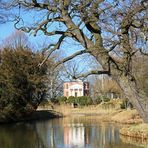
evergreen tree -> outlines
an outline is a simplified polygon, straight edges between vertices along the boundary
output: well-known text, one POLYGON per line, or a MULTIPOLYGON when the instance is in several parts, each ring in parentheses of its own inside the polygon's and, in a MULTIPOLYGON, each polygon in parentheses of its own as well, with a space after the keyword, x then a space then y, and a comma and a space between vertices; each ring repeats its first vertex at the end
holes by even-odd
POLYGON ((19 47, 19 48, 14 49, 8 48, 3 49, 0 53, 0 120, 2 121, 7 120, 5 121, 17 120, 22 117, 28 115, 34 111, 42 100, 44 99, 46 95, 47 85, 47 63, 43 65, 40 67, 38 66, 39 64, 44 58, 42 54, 31 51, 31 49, 27 49, 19 47))

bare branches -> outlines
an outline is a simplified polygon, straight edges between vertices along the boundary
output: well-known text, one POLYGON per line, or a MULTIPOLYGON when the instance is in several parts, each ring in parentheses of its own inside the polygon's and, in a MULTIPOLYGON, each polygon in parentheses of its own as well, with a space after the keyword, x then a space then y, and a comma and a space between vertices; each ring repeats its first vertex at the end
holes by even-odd
POLYGON ((123 71, 125 71, 125 75, 129 75, 131 74, 132 64, 132 57, 134 54, 132 53, 135 53, 134 48, 133 42, 130 42, 133 40, 131 36, 132 36, 133 32, 132 31, 134 30, 130 30, 131 27, 140 28, 142 28, 143 24, 143 20, 142 19, 139 25, 135 24, 135 20, 134 17, 138 14, 136 13, 140 13, 145 10, 145 6, 143 5, 135 4, 135 6, 132 6, 131 9, 129 9, 126 13, 126 15, 124 15, 122 20, 121 23, 121 38, 120 38, 122 50, 123 52, 123 56, 124 62, 123 67, 123 71))
POLYGON ((98 75, 105 74, 109 75, 110 73, 110 71, 100 70, 93 70, 89 72, 88 73, 82 74, 78 76, 74 77, 74 79, 83 78, 85 78, 91 75, 98 75))
POLYGON ((46 62, 51 55, 56 50, 60 48, 60 46, 65 37, 65 35, 63 35, 59 38, 59 41, 57 42, 57 44, 51 44, 48 47, 43 49, 43 52, 45 52, 45 51, 49 50, 47 57, 42 61, 42 63, 39 64, 39 66, 42 66, 46 62), (51 47, 53 47, 52 49, 51 47), (50 48, 51 48, 51 49, 50 48))
POLYGON ((44 9, 50 11, 57 11, 58 9, 58 7, 51 5, 49 4, 51 3, 40 3, 36 1, 38 0, 32 0, 32 2, 28 2, 25 0, 21 1, 19 1, 20 4, 25 7, 30 8, 36 8, 44 10, 44 9))
POLYGON ((0 24, 2 24, 8 21, 8 17, 7 14, 3 14, 0 10, 0 24))
POLYGON ((15 29, 23 31, 27 33, 31 32, 31 31, 36 28, 33 27, 28 27, 22 26, 24 27, 19 27, 17 26, 22 19, 19 17, 18 16, 15 20, 16 22, 14 24, 15 29))
MULTIPOLYGON (((19 26, 21 20, 21 16, 16 19, 15 27, 26 32, 31 32, 35 37, 40 30, 44 35, 55 38, 53 37, 58 34, 58 38, 56 42, 52 43, 46 48, 43 49, 47 55, 46 59, 39 65, 41 65, 50 57, 53 52, 60 48, 61 45, 66 37, 72 38, 85 49, 77 52, 70 56, 59 61, 55 66, 56 67, 60 64, 72 59, 77 56, 85 53, 89 53, 95 57, 98 62, 102 65, 103 69, 113 69, 111 72, 118 70, 123 72, 128 69, 130 73, 130 65, 132 62, 132 58, 137 52, 137 48, 141 48, 138 44, 140 40, 138 36, 141 32, 146 34, 146 14, 145 10, 147 5, 145 0, 141 1, 133 1, 124 3, 119 1, 112 3, 109 1, 99 0, 93 1, 89 0, 85 1, 73 1, 69 0, 61 1, 63 0, 55 1, 54 0, 48 1, 43 1, 33 0, 29 1, 25 0, 18 1, 20 2, 13 3, 12 7, 18 6, 18 4, 21 5, 21 9, 26 9, 44 12, 42 19, 36 21, 31 27, 19 26), (121 54, 114 54, 112 57, 112 53, 119 53, 121 54), (122 62, 117 61, 119 58, 122 62), (61 23, 63 26, 59 27, 61 23), (52 26, 50 29, 50 24, 52 26), (48 49, 50 51, 47 53, 48 49), (59 23, 59 26, 56 25, 59 23), (107 63, 110 62, 110 64, 107 63)), ((140 50, 142 54, 143 50, 140 50)))
POLYGON ((64 63, 76 57, 77 56, 87 53, 90 53, 90 51, 86 50, 81 50, 77 52, 76 52, 70 56, 63 59, 55 64, 55 67, 59 66, 59 65, 64 63))
POLYGON ((48 18, 42 22, 38 24, 37 22, 37 26, 34 30, 34 35, 35 37, 38 31, 43 31, 45 35, 49 36, 58 34, 62 34, 65 32, 63 31, 53 31, 51 32, 47 31, 48 29, 47 25, 50 23, 55 22, 60 22, 64 23, 64 20, 60 17, 56 17, 51 19, 48 18))
POLYGON ((91 42, 92 43, 84 34, 82 30, 76 25, 75 24, 72 20, 72 18, 70 16, 68 9, 68 7, 70 3, 70 1, 65 1, 65 3, 61 2, 61 14, 63 18, 68 29, 73 35, 72 37, 74 38, 83 45, 84 48, 88 48, 88 46, 91 42))
POLYGON ((148 56, 148 53, 144 52, 141 48, 139 50, 143 55, 148 56))

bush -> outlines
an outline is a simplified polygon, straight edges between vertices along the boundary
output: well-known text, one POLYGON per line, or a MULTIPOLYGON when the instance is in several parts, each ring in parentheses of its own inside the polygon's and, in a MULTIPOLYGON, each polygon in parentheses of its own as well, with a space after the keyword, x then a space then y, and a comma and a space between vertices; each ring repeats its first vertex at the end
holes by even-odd
POLYGON ((129 109, 133 108, 132 102, 131 104, 128 99, 123 99, 123 100, 120 106, 121 109, 124 109, 131 108, 129 109))
POLYGON ((98 96, 96 100, 95 99, 96 104, 100 104, 102 102, 109 102, 110 100, 110 99, 102 95, 103 96, 98 96))
POLYGON ((82 97, 78 97, 78 101, 77 101, 80 106, 87 106, 92 104, 93 103, 91 97, 87 96, 80 96, 82 97))
POLYGON ((74 104, 76 104, 80 106, 85 106, 93 104, 92 103, 92 99, 91 98, 87 96, 85 96, 77 97, 71 96, 67 99, 67 103, 74 104))
POLYGON ((95 100, 95 104, 100 104, 102 101, 102 99, 99 95, 95 100))
POLYGON ((54 104, 59 104, 59 99, 57 98, 50 98, 50 101, 54 104))
POLYGON ((2 50, 0 53, 0 85, 0 109, 1 115, 5 113, 5 117, 10 119, 11 120, 16 120, 21 117, 27 114, 27 115, 34 111, 40 103, 45 97, 46 96, 47 84, 46 86, 47 78, 47 74, 48 66, 46 62, 42 67, 37 66, 39 63, 43 61, 44 57, 39 53, 32 52, 30 49, 26 49, 19 47, 21 48, 13 49, 7 48, 2 50))
POLYGON ((58 98, 59 103, 62 104, 66 104, 67 98, 67 97, 62 96, 58 98))
POLYGON ((110 98, 106 98, 106 97, 102 100, 105 102, 109 102, 110 100, 110 98))
POLYGON ((72 104, 76 103, 76 98, 78 97, 71 96, 67 99, 67 103, 72 104))

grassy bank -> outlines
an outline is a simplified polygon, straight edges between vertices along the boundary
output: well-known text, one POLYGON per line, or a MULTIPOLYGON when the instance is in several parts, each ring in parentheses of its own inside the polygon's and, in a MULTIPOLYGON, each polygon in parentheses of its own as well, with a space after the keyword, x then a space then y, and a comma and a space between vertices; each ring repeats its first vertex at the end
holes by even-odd
POLYGON ((144 148, 148 148, 147 144, 148 146, 148 139, 144 139, 140 137, 141 138, 137 138, 133 137, 135 138, 125 135, 121 135, 120 133, 120 137, 122 141, 122 142, 134 145, 140 147, 144 148))
POLYGON ((59 112, 63 114, 63 116, 68 116, 83 115, 92 116, 96 116, 100 118, 100 120, 105 121, 109 121, 121 123, 126 124, 142 123, 142 120, 139 115, 137 111, 133 109, 134 110, 128 110, 122 109, 120 108, 121 100, 113 100, 109 102, 105 102, 101 104, 97 105, 92 105, 81 107, 77 107, 75 108, 70 105, 66 104, 67 105, 58 105, 48 104, 44 106, 41 106, 37 109, 40 110, 53 110, 57 112, 59 112))
POLYGON ((120 130, 120 134, 123 135, 130 136, 128 137, 142 138, 143 140, 147 140, 148 143, 148 124, 146 124, 142 123, 144 124, 133 125, 129 127, 123 128, 120 130))
POLYGON ((136 110, 134 109, 132 110, 120 110, 122 111, 118 113, 111 117, 111 120, 118 123, 127 124, 133 124, 142 123, 143 121, 136 110))

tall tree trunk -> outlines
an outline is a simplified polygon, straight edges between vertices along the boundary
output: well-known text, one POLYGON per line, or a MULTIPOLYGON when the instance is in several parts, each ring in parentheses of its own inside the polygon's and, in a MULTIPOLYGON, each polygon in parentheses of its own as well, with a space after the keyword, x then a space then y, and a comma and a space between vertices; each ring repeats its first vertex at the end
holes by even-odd
POLYGON ((142 90, 138 89, 138 88, 135 83, 135 82, 130 80, 126 77, 121 77, 118 81, 118 82, 122 89, 125 95, 137 110, 139 113, 141 117, 145 123, 148 123, 148 98, 144 93, 142 90))

